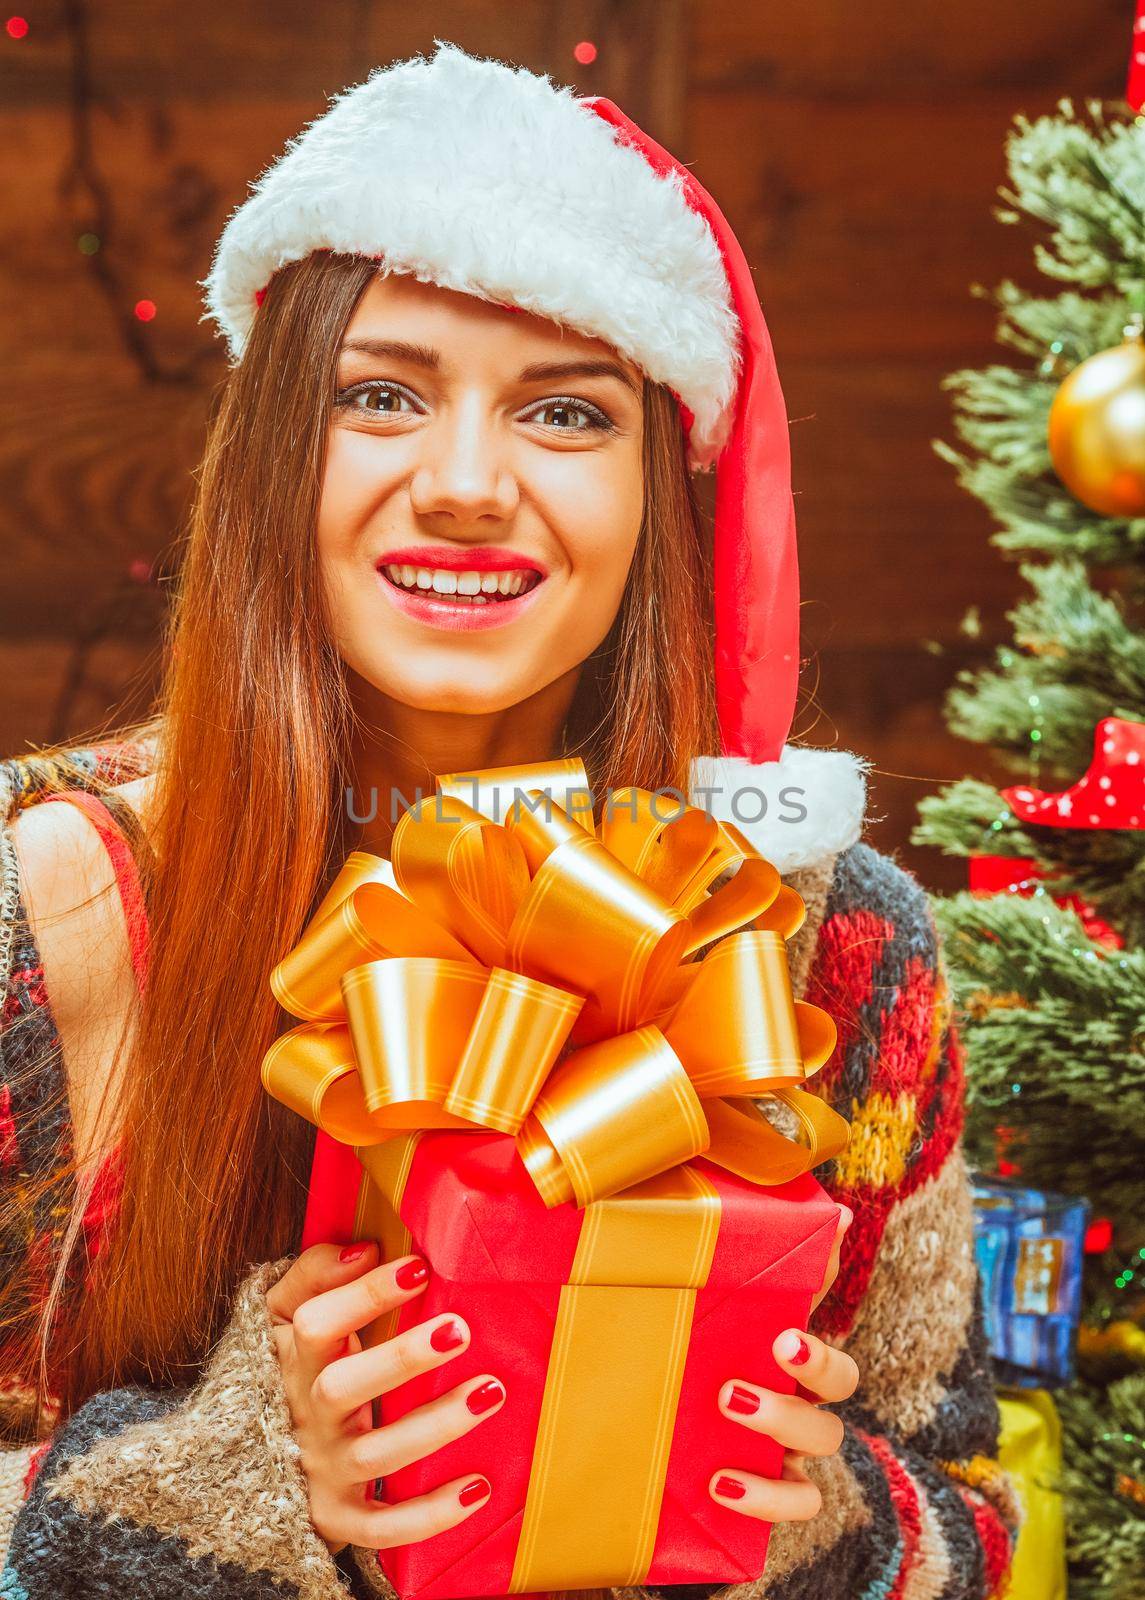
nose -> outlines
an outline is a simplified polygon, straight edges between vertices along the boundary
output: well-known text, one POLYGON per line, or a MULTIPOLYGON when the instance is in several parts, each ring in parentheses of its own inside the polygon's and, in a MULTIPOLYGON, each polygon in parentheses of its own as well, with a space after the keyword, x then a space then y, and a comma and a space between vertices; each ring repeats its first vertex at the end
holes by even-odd
POLYGON ((411 507, 418 516, 442 514, 463 520, 488 517, 504 520, 513 516, 519 501, 518 485, 504 458, 496 426, 487 414, 479 396, 473 395, 462 401, 456 409, 442 416, 437 426, 423 431, 424 451, 410 481, 411 507))

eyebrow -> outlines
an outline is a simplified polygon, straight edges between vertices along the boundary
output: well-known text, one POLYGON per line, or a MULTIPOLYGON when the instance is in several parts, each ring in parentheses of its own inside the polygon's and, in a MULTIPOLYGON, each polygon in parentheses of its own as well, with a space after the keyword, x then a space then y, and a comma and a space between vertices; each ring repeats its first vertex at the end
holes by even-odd
MULTIPOLYGON (((579 377, 611 377, 620 381, 635 394, 640 394, 639 387, 618 362, 603 358, 583 358, 565 362, 538 362, 525 367, 517 377, 520 383, 561 380, 579 377)), ((404 341, 384 340, 364 337, 347 341, 342 345, 341 354, 360 353, 379 359, 401 360, 430 370, 441 370, 440 352, 432 348, 404 341)))

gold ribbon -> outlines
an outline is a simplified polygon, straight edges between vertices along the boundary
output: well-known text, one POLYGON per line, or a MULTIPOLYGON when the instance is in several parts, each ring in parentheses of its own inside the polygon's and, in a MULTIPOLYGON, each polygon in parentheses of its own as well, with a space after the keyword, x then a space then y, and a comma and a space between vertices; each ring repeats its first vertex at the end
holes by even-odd
POLYGON ((368 1147, 420 1128, 488 1128, 512 1135, 545 1204, 591 1204, 703 1155, 756 1184, 780 1184, 840 1152, 847 1139, 847 1122, 802 1085, 831 1056, 835 1027, 824 1011, 793 998, 784 942, 803 921, 803 902, 735 826, 683 803, 672 817, 657 815, 664 798, 637 788, 612 793, 599 826, 593 824, 584 764, 573 759, 438 778, 436 795, 407 810, 394 831, 391 888, 379 857, 352 851, 301 937, 270 977, 279 1002, 302 1022, 276 1040, 262 1062, 267 1091, 344 1143, 368 1147), (783 1102, 793 1114, 800 1137, 781 1134, 754 1103, 763 1096, 783 1102))
MULTIPOLYGON (((586 1207, 568 1280, 560 1288, 521 1526, 508 1593, 636 1585, 645 1581, 655 1545, 697 1294, 708 1280, 721 1219, 720 1192, 700 1170, 685 1164, 586 1207)), ((355 1237, 378 1238, 388 1261, 408 1253, 414 1242, 400 1214, 421 1133, 416 1132, 358 1151, 363 1170, 354 1225, 355 1237)), ((363 1345, 372 1346, 396 1334, 400 1312, 395 1308, 362 1331, 363 1345)))

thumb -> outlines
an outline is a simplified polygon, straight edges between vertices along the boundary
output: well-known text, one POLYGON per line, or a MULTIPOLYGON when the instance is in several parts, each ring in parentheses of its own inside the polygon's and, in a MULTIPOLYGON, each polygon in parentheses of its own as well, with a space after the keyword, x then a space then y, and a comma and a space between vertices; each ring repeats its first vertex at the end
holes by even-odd
POLYGON ((266 1302, 273 1320, 289 1322, 302 1304, 320 1294, 353 1281, 379 1264, 380 1250, 375 1240, 360 1240, 351 1245, 323 1244, 313 1246, 302 1252, 278 1281, 267 1291, 266 1302))
POLYGON ((853 1212, 850 1207, 840 1203, 838 1223, 820 1290, 813 1298, 811 1308, 813 1312, 826 1296, 836 1279, 840 1267, 841 1249, 843 1238, 853 1219, 853 1212))

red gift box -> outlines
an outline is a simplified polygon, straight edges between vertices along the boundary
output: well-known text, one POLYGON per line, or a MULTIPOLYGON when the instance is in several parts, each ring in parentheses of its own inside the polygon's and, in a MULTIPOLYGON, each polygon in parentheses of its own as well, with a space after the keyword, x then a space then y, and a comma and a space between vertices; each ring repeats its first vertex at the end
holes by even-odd
POLYGON ((770 1527, 712 1500, 707 1485, 720 1468, 778 1477, 784 1452, 775 1442, 726 1419, 716 1406, 719 1387, 734 1376, 786 1394, 796 1386, 771 1358, 772 1339, 786 1327, 806 1325, 811 1299, 821 1286, 840 1210, 810 1175, 764 1189, 702 1158, 585 1208, 544 1205, 510 1135, 437 1130, 355 1151, 319 1133, 303 1244, 380 1237, 387 1260, 414 1250, 432 1264, 428 1289, 367 1332, 367 1344, 450 1310, 465 1315, 472 1341, 460 1356, 381 1397, 378 1421, 387 1424, 469 1378, 488 1372, 502 1380, 508 1395, 503 1407, 467 1435, 386 1478, 382 1498, 396 1504, 464 1474, 482 1473, 493 1486, 489 1501, 455 1527, 428 1539, 379 1552, 380 1566, 404 1600, 424 1600, 638 1584, 733 1583, 758 1578, 764 1569, 770 1527), (667 1269, 660 1249, 665 1203, 679 1222, 681 1185, 687 1191, 692 1243, 667 1269))

